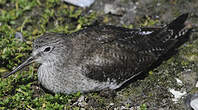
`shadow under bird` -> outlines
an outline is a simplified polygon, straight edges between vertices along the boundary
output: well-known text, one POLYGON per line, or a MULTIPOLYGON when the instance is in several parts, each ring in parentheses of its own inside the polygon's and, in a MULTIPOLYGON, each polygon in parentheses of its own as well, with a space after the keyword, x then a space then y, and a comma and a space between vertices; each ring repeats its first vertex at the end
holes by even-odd
POLYGON ((183 14, 169 24, 163 27, 159 28, 148 28, 130 29, 119 27, 112 26, 108 25, 103 26, 99 25, 95 25, 87 27, 75 33, 67 34, 47 33, 36 39, 33 44, 33 50, 31 55, 28 59, 15 69, 3 77, 7 77, 21 69, 26 66, 34 62, 41 64, 38 69, 38 79, 44 87, 51 91, 55 93, 68 93, 66 94, 74 93, 78 91, 82 92, 99 91, 105 89, 116 89, 120 87, 128 81, 141 74, 149 70, 150 67, 157 62, 160 58, 164 56, 170 51, 175 50, 179 46, 185 42, 189 38, 192 28, 186 28, 184 23, 188 17, 188 14, 183 14))

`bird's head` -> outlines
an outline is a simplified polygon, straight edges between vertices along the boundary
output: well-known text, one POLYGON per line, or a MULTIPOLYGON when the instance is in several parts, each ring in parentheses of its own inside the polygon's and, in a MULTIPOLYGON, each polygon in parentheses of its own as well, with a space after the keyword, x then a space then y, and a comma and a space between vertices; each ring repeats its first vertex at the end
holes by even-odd
POLYGON ((12 71, 4 76, 3 77, 5 78, 15 73, 23 68, 28 65, 33 63, 34 62, 42 64, 47 64, 51 63, 52 64, 58 62, 56 61, 61 61, 60 58, 62 58, 68 55, 64 55, 71 52, 69 52, 71 49, 69 45, 68 45, 69 43, 65 39, 63 35, 64 34, 47 33, 40 37, 35 40, 33 44, 33 50, 31 56, 20 65, 12 71))

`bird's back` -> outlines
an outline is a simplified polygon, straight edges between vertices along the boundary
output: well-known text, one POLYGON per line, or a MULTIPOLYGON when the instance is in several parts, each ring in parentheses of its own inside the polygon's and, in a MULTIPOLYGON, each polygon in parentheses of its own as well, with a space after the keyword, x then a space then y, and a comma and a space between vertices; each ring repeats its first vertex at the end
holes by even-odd
POLYGON ((89 27, 78 32, 71 34, 70 36, 73 42, 75 43, 74 48, 75 49, 74 53, 76 56, 76 63, 83 67, 86 71, 83 74, 91 79, 101 82, 110 82, 121 84, 132 78, 137 75, 148 70, 159 58, 165 54, 170 50, 175 48, 177 43, 182 39, 187 39, 191 30, 181 30, 185 27, 184 23, 187 18, 188 14, 184 14, 165 27, 159 28, 148 28, 132 29, 128 29, 120 27, 110 26, 102 26, 98 25, 89 27))

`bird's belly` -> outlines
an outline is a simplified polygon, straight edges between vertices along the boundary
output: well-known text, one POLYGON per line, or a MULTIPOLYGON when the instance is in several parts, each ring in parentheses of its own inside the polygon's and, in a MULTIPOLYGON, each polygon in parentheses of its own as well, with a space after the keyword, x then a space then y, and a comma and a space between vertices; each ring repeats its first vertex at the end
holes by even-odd
POLYGON ((74 75, 69 75, 65 78, 61 77, 59 81, 60 86, 58 88, 56 92, 67 93, 67 94, 79 92, 83 93, 93 91, 99 91, 106 88, 115 89, 110 87, 116 87, 118 86, 111 83, 109 83, 99 82, 92 79, 90 79, 85 76, 81 74, 76 74, 74 75))
POLYGON ((99 91, 106 88, 114 89, 117 88, 117 84, 108 82, 99 82, 95 80, 88 78, 81 73, 79 72, 71 72, 65 71, 60 73, 56 71, 53 70, 56 68, 53 68, 45 67, 45 65, 41 65, 38 70, 38 79, 45 88, 55 93, 65 93, 69 94, 74 93, 79 91, 80 92, 85 93, 83 92, 95 91, 99 91), (46 69, 47 68, 49 69, 46 69))

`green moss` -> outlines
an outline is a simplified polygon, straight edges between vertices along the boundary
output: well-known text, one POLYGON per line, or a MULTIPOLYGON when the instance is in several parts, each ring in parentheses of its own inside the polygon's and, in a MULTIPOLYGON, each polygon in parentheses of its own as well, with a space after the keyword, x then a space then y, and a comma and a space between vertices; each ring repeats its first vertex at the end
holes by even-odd
MULTIPOLYGON (((1 76, 21 63, 26 59, 31 52, 32 41, 38 36, 48 31, 53 32, 61 32, 70 33, 78 30, 84 26, 92 23, 96 19, 96 15, 94 12, 86 15, 87 16, 81 16, 83 10, 63 3, 59 0, 48 0, 44 1, 36 0, 12 0, 11 2, 7 2, 3 0, 1 0, 0 4, 2 7, 0 14, 0 55, 0 74, 1 76), (21 32, 25 40, 24 42, 21 41, 15 38, 16 32, 21 32), (10 7, 6 7, 6 5, 10 5, 10 7)), ((80 109, 76 106, 72 106, 72 100, 76 100, 82 94, 78 93, 70 95, 58 94, 54 94, 56 95, 46 93, 42 94, 42 89, 37 82, 36 65, 27 67, 28 69, 22 71, 5 79, 0 78, 0 109, 25 109, 23 108, 32 109, 61 109, 67 108, 80 109)))
POLYGON ((147 110, 146 104, 142 104, 140 107, 141 110, 147 110))
POLYGON ((149 27, 154 25, 155 24, 159 23, 159 20, 154 20, 147 16, 146 17, 145 22, 144 20, 142 24, 140 24, 140 27, 149 27))

